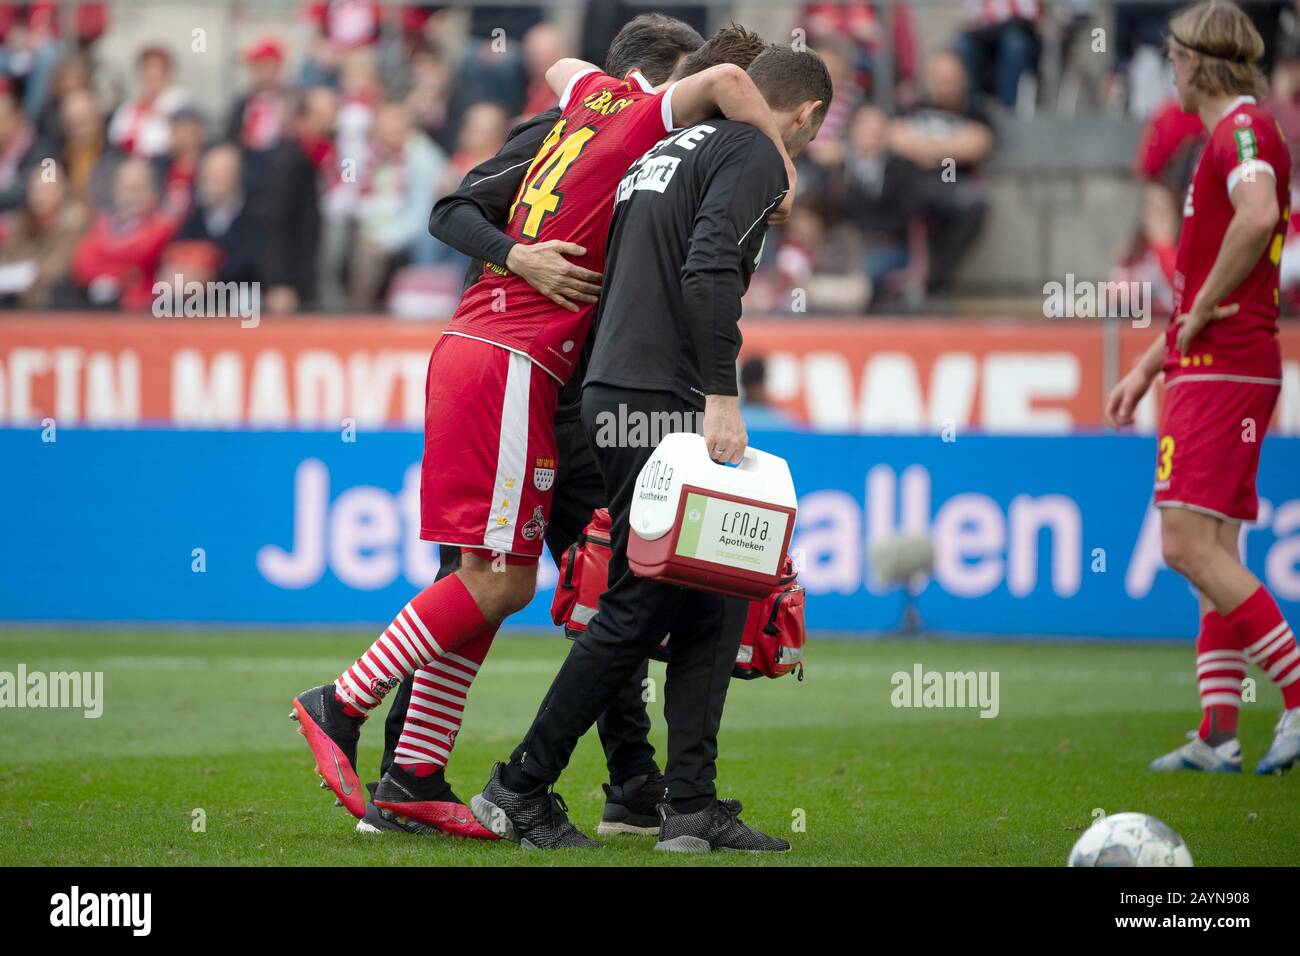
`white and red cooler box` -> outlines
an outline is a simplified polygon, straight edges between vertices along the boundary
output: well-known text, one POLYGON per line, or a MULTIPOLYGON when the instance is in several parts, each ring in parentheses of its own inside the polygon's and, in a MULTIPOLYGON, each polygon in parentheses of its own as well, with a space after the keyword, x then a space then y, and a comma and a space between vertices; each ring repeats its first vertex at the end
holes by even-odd
POLYGON ((797 511, 797 498, 786 460, 748 446, 741 464, 733 468, 710 460, 704 437, 689 432, 666 435, 640 473, 630 515, 629 565, 636 574, 680 585, 750 599, 765 598, 780 581, 797 511))
MULTIPOLYGON (((804 610, 805 595, 787 553, 798 504, 787 463, 780 458, 749 447, 739 467, 721 466, 710 459, 702 436, 679 432, 665 437, 640 473, 632 509, 627 561, 634 573, 670 583, 751 600, 747 621, 734 672, 735 677, 778 677, 797 669, 802 680, 802 649, 805 641, 804 610)), ((598 509, 581 537, 562 555, 560 577, 552 607, 552 618, 572 638, 584 631, 607 584, 611 521, 606 509, 598 509)), ((654 656, 663 660, 669 643, 667 637, 654 656)))

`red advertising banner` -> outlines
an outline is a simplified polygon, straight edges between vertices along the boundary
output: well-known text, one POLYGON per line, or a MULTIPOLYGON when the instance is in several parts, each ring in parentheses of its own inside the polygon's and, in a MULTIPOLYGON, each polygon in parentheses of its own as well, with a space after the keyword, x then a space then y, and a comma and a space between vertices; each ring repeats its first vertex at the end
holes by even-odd
MULTIPOLYGON (((361 427, 421 427, 427 359, 442 324, 369 317, 268 319, 245 329, 237 319, 122 317, 42 314, 0 319, 0 425, 28 425, 50 418, 64 425, 291 428, 337 428, 350 421, 361 427)), ((1159 330, 1122 330, 1116 341, 1098 321, 905 319, 745 321, 743 358, 762 355, 768 364, 768 398, 814 429, 842 431, 928 431, 980 429, 992 432, 1057 433, 1100 427, 1107 373, 1126 368, 1159 330), (1108 364, 1107 347, 1118 351, 1108 364)), ((1286 380, 1276 428, 1283 433, 1300 434, 1300 328, 1285 327, 1282 336, 1286 380)), ((1143 425, 1154 427, 1154 397, 1141 412, 1143 425)))
POLYGON ((769 397, 817 429, 857 431, 938 431, 947 427, 1009 432, 1058 432, 1100 423, 1100 396, 1103 390, 1103 339, 1098 322, 996 321, 896 319, 851 321, 815 320, 742 323, 745 356, 763 354, 768 364, 769 397))

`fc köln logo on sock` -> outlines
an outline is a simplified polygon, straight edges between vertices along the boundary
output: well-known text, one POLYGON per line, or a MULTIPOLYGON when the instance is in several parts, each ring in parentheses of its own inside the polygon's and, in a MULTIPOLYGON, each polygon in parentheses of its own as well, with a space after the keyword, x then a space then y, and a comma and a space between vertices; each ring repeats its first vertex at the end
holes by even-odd
POLYGON ((550 490, 554 482, 556 471, 555 467, 556 463, 553 458, 536 458, 533 473, 533 483, 538 490, 544 492, 550 490))

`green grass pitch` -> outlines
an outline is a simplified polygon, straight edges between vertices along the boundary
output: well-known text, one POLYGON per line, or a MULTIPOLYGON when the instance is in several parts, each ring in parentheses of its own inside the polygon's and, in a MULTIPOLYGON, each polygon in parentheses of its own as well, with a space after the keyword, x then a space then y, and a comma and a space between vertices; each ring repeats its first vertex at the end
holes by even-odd
MULTIPOLYGON (((105 711, 98 720, 67 710, 0 709, 0 864, 127 865, 1060 865, 1096 809, 1153 813, 1183 834, 1198 865, 1300 865, 1300 775, 1259 779, 1248 773, 1270 740, 1281 698, 1260 674, 1259 701, 1244 705, 1241 724, 1248 771, 1241 775, 1157 775, 1145 770, 1149 759, 1179 744, 1198 718, 1192 647, 812 639, 806 680, 732 682, 721 739, 720 792, 744 800, 746 821, 791 839, 794 851, 779 858, 656 855, 651 838, 615 837, 600 851, 547 854, 449 838, 356 835, 351 818, 317 784, 308 750, 287 717, 293 694, 334 677, 371 639, 367 633, 0 629, 0 669, 103 671, 105 711), (902 709, 891 707, 891 674, 920 662, 927 670, 999 672, 1000 715, 982 720, 974 710, 902 709), (195 810, 202 810, 206 827, 195 832, 195 810)), ((492 761, 507 755, 522 733, 568 645, 557 636, 502 635, 475 686, 448 778, 466 800, 482 786, 492 761)), ((601 813, 603 764, 594 733, 584 738, 559 786, 577 824, 592 833, 601 813)), ((382 739, 381 713, 362 734, 362 779, 374 779, 382 739)), ((663 756, 662 665, 651 665, 658 684, 654 742, 663 756)))

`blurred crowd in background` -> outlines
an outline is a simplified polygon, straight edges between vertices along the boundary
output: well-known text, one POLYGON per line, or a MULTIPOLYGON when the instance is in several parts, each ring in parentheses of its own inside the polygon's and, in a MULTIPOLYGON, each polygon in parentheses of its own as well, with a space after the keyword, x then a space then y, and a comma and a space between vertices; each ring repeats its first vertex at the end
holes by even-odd
MULTIPOLYGON (((336 0, 301 5, 295 14, 308 39, 294 58, 275 35, 241 48, 239 94, 214 116, 176 78, 183 49, 140 39, 130 76, 108 84, 96 48, 114 18, 113 3, 0 3, 0 303, 12 308, 148 310, 158 280, 257 282, 266 312, 383 311, 423 318, 447 316, 459 296, 467 260, 427 234, 428 212, 472 167, 497 151, 514 122, 555 105, 543 73, 560 56, 577 55, 601 64, 608 42, 627 19, 654 6, 599 0, 584 3, 577 30, 561 28, 544 5, 476 6, 456 11, 437 5, 336 0)), ((1132 240, 1116 251, 1114 278, 1150 281, 1166 311, 1182 198, 1205 132, 1176 107, 1163 54, 1168 3, 1111 3, 1105 9, 1109 42, 1106 70, 1089 72, 1087 53, 1098 14, 1093 0, 953 0, 951 30, 922 37, 909 4, 810 3, 794 15, 801 36, 830 66, 836 94, 820 136, 800 161, 799 201, 787 226, 773 233, 747 304, 767 312, 857 313, 925 307, 950 295, 961 261, 986 235, 989 198, 980 173, 997 148, 1001 122, 1084 108, 1144 123, 1132 170, 1144 187, 1132 240)), ((1300 159, 1300 53, 1295 2, 1243 3, 1266 39, 1272 90, 1268 102, 1300 159)), ((659 10, 687 21, 704 35, 744 10, 675 4, 659 10)), ((1291 305, 1300 299, 1300 257, 1288 243, 1283 292, 1291 305)))

